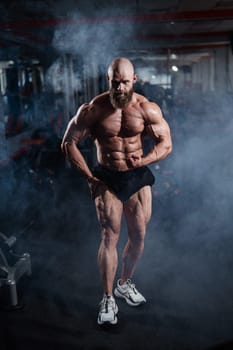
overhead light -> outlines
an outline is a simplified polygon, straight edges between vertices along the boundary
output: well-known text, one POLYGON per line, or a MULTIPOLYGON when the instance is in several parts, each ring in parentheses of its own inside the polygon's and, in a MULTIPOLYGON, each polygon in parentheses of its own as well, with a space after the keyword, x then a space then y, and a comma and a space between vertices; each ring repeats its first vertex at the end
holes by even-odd
POLYGON ((177 66, 174 65, 171 67, 172 71, 177 72, 179 71, 177 70, 179 70, 177 66))
POLYGON ((170 59, 175 59, 173 60, 177 59, 177 55, 173 53, 170 55, 170 59))

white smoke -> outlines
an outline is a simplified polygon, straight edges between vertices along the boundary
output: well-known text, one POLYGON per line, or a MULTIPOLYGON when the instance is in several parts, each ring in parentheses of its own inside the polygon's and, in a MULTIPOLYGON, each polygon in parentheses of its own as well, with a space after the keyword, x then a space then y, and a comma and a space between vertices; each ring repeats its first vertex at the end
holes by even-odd
POLYGON ((53 45, 55 49, 62 53, 69 53, 73 55, 78 55, 83 57, 85 62, 92 61, 99 65, 110 63, 114 56, 119 55, 123 46, 128 43, 134 29, 132 24, 122 22, 118 23, 115 21, 111 21, 111 17, 108 18, 109 13, 105 11, 96 12, 95 17, 88 18, 80 14, 72 14, 69 23, 59 27, 54 31, 53 45))

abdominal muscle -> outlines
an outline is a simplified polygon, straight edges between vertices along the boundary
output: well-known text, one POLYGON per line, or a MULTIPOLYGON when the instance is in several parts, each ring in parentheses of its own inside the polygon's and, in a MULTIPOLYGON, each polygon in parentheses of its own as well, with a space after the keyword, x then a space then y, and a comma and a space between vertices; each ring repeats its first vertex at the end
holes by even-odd
POLYGON ((141 140, 140 135, 136 135, 138 136, 130 137, 126 138, 116 137, 107 138, 106 140, 96 141, 97 151, 97 157, 98 163, 112 170, 121 171, 127 171, 136 167, 132 165, 131 160, 132 158, 141 159, 143 156, 143 152, 141 140))

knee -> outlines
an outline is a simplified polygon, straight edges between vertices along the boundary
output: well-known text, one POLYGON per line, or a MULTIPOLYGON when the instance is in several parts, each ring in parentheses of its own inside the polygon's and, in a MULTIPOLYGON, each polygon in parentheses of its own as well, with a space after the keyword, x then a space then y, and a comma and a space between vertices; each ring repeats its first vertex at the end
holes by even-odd
POLYGON ((135 259, 139 259, 142 254, 144 250, 144 236, 141 235, 133 238, 129 237, 128 242, 125 249, 123 251, 123 256, 122 254, 123 259, 127 259, 129 255, 135 259))
POLYGON ((135 247, 139 247, 143 248, 144 246, 145 237, 145 233, 144 231, 142 232, 135 233, 134 231, 134 234, 130 235, 130 236, 129 240, 131 245, 135 247))

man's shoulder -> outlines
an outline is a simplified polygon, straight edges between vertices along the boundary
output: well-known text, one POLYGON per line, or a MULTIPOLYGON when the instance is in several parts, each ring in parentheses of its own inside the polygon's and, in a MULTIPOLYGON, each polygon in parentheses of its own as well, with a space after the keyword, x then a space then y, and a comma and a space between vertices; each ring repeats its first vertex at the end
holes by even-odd
POLYGON ((148 111, 152 110, 156 111, 160 111, 160 107, 154 102, 150 101, 147 99, 143 100, 140 101, 140 106, 145 112, 148 111))
POLYGON ((92 125, 96 120, 99 116, 102 111, 105 107, 106 103, 109 99, 108 98, 109 93, 105 92, 93 98, 89 103, 85 103, 80 106, 77 112, 73 118, 73 122, 76 124, 84 123, 85 124, 92 125))
POLYGON ((142 114, 146 122, 155 122, 159 120, 162 116, 162 112, 159 106, 154 102, 152 102, 146 99, 147 100, 142 100, 140 103, 140 108, 142 112, 142 114))

